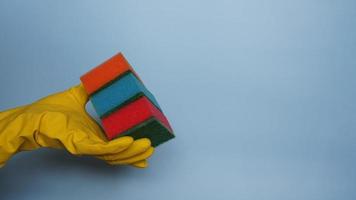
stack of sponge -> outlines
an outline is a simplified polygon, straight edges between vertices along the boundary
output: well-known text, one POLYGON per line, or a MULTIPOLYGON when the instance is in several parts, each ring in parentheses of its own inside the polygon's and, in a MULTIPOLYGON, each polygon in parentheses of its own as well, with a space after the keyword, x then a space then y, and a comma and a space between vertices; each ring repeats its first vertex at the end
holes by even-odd
POLYGON ((121 52, 119 53, 82 76, 81 80, 84 87, 89 96, 94 107, 101 120, 103 128, 108 139, 111 140, 117 137, 126 136, 130 136, 135 139, 144 138, 150 138, 153 147, 155 147, 173 138, 174 138, 173 131, 167 119, 163 113, 157 101, 150 91, 148 91, 141 80, 121 52))

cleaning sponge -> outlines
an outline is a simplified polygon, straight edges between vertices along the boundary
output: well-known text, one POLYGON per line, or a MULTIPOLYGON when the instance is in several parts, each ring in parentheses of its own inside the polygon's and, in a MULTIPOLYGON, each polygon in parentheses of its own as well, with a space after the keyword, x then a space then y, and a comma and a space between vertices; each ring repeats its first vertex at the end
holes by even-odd
POLYGON ((122 53, 117 54, 106 61, 85 74, 80 78, 88 94, 91 95, 103 87, 126 73, 130 71, 134 74, 136 75, 136 74, 128 62, 125 58, 122 53))
POLYGON ((103 126, 107 135, 108 139, 112 139, 119 136, 129 135, 135 138, 135 139, 139 138, 146 137, 150 138, 153 146, 156 146, 172 138, 173 138, 172 129, 167 119, 146 97, 143 96, 136 100, 132 102, 118 110, 117 110, 107 117, 102 119, 103 126))
POLYGON ((95 109, 102 121, 102 125, 106 135, 109 140, 123 136, 131 136, 136 139, 141 138, 149 138, 153 146, 157 146, 170 139, 174 138, 173 131, 169 123, 152 93, 148 91, 137 74, 130 65, 121 53, 119 53, 87 73, 81 77, 83 85, 88 94, 95 109))
POLYGON ((98 92, 92 95, 91 100, 97 112, 100 117, 104 117, 111 113, 112 111, 117 109, 134 100, 142 96, 147 96, 150 101, 158 108, 160 109, 158 103, 154 97, 138 79, 131 73, 127 73, 119 79, 113 82, 109 85, 103 88, 98 92))

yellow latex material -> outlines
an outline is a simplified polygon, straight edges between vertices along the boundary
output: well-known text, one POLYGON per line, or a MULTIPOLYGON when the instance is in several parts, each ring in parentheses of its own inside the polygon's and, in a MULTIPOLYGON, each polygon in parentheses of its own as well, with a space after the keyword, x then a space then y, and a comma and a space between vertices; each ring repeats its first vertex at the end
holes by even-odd
POLYGON ((134 141, 131 137, 122 137, 111 141, 107 141, 100 127, 85 110, 85 106, 88 101, 88 97, 82 85, 78 85, 66 91, 55 94, 39 100, 29 105, 23 106, 2 112, 0 112, 0 167, 4 166, 7 160, 16 153, 22 151, 33 150, 41 147, 58 148, 63 148, 74 155, 90 155, 103 160, 112 165, 127 165, 127 164, 141 168, 147 167, 147 159, 152 155, 154 150, 149 139, 139 139, 134 141))

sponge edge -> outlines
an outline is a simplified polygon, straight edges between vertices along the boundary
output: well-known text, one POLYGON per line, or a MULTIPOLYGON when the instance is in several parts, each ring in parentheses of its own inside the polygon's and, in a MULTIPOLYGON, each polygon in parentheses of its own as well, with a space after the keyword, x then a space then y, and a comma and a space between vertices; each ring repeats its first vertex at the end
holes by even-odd
POLYGON ((134 138, 135 139, 146 138, 150 139, 152 146, 155 147, 175 137, 173 133, 168 129, 159 121, 154 118, 150 118, 150 119, 140 124, 124 133, 119 135, 118 137, 126 136, 130 136, 134 138))
POLYGON ((112 57, 106 61, 85 74, 80 78, 86 91, 89 95, 91 95, 99 90, 103 87, 119 77, 123 75, 128 72, 132 72, 134 75, 138 77, 134 70, 133 70, 131 66, 125 58, 122 53, 118 53, 118 54, 112 57))

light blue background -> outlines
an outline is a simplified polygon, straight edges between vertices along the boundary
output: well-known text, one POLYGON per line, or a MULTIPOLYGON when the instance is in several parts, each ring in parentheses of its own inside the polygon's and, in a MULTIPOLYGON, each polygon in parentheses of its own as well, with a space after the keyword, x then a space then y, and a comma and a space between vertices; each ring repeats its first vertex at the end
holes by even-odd
POLYGON ((326 200, 333 199, 352 200, 356 198, 356 1, 338 0, 263 0, 227 1, 185 0, 167 1, 163 0, 141 1, 76 1, 0 0, 0 110, 28 103, 47 95, 67 88, 79 82, 79 76, 119 51, 123 52, 161 104, 176 131, 177 139, 159 147, 150 161, 150 167, 146 170, 124 167, 110 167, 95 159, 73 157, 63 151, 43 150, 17 154, 0 173, 0 200, 121 199, 237 199, 326 200))

